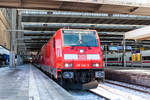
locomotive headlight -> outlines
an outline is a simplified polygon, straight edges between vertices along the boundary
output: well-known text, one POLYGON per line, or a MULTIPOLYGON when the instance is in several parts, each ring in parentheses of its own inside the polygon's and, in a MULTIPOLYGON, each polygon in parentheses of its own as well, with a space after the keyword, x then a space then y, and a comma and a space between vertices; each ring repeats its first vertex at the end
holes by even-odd
POLYGON ((95 67, 100 67, 99 63, 93 63, 92 66, 95 67))
POLYGON ((69 67, 69 64, 65 64, 65 67, 69 67))
POLYGON ((68 67, 72 67, 72 64, 66 63, 65 62, 65 67, 68 68, 68 67))
POLYGON ((81 48, 80 53, 83 53, 85 51, 82 49, 81 48))
POLYGON ((95 67, 99 67, 99 64, 97 63, 96 62, 95 67))

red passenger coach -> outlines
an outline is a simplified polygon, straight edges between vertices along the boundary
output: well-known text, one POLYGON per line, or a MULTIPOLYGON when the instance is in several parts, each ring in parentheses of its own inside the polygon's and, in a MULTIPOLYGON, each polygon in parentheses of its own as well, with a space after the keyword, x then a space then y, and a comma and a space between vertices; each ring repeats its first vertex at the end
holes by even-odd
POLYGON ((65 83, 72 82, 70 83, 81 84, 86 84, 97 81, 102 81, 104 80, 103 55, 101 49, 100 40, 99 38, 96 30, 90 30, 72 29, 59 29, 54 35, 49 42, 42 47, 40 54, 40 65, 42 69, 50 74, 57 80, 63 85, 65 83))

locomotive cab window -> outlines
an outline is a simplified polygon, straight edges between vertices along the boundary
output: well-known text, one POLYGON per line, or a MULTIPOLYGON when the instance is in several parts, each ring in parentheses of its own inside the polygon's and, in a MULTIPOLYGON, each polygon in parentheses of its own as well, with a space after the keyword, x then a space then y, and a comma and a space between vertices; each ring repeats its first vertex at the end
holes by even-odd
POLYGON ((55 38, 53 38, 53 48, 55 48, 55 38))
POLYGON ((96 32, 94 31, 88 31, 74 30, 63 30, 63 38, 64 46, 77 46, 92 47, 98 47, 98 43, 96 35, 96 32))

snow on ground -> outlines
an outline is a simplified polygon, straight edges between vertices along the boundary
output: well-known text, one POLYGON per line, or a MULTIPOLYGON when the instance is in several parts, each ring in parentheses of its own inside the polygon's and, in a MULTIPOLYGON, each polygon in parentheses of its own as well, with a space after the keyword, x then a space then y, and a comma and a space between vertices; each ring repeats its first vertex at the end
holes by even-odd
POLYGON ((91 89, 90 91, 94 92, 101 95, 102 96, 107 98, 111 100, 124 100, 124 98, 118 95, 111 92, 106 89, 99 87, 95 89, 91 89))
MULTIPOLYGON (((114 85, 107 83, 105 83, 105 85, 119 90, 122 91, 126 92, 131 94, 142 98, 146 100, 150 100, 150 94, 146 93, 138 92, 140 91, 133 90, 126 88, 114 85)), ((122 84, 129 87, 129 86, 134 88, 139 89, 150 91, 150 89, 143 87, 129 84, 120 82, 117 82, 115 83, 122 84)), ((114 82, 114 81, 113 80, 113 82, 114 82)), ((136 99, 135 98, 135 100, 136 100, 136 99)))
POLYGON ((123 72, 134 73, 143 74, 150 75, 150 71, 146 69, 130 69, 126 70, 125 69, 121 70, 117 70, 123 72))
POLYGON ((69 90, 68 92, 73 96, 77 99, 75 100, 105 100, 105 99, 98 96, 94 94, 87 91, 75 90, 69 90))
POLYGON ((142 90, 149 92, 150 92, 150 88, 145 87, 131 84, 126 83, 122 82, 115 81, 107 80, 108 82, 112 82, 117 84, 129 87, 137 89, 142 90))
MULTIPOLYGON (((101 95, 110 99, 111 97, 111 100, 150 100, 150 94, 146 93, 144 93, 134 90, 119 86, 107 83, 103 83, 105 84, 99 84, 99 87, 95 89, 91 89, 91 91, 95 92, 101 95)), ((77 99, 75 100, 105 100, 105 99, 94 94, 87 91, 75 90, 69 90, 68 92, 77 99)), ((149 91, 150 93, 150 88, 148 88, 144 87, 131 84, 124 83, 122 82, 112 81, 108 80, 111 82, 115 83, 129 87, 131 87, 137 89, 143 90, 145 91, 149 91)))

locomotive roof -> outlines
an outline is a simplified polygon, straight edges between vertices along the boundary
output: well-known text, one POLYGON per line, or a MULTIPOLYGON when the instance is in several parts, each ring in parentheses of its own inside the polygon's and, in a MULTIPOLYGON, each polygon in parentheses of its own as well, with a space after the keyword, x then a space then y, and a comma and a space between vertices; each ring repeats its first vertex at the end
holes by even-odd
POLYGON ((60 30, 75 30, 88 31, 97 31, 95 30, 91 29, 93 30, 89 29, 63 29, 63 28, 60 30))

